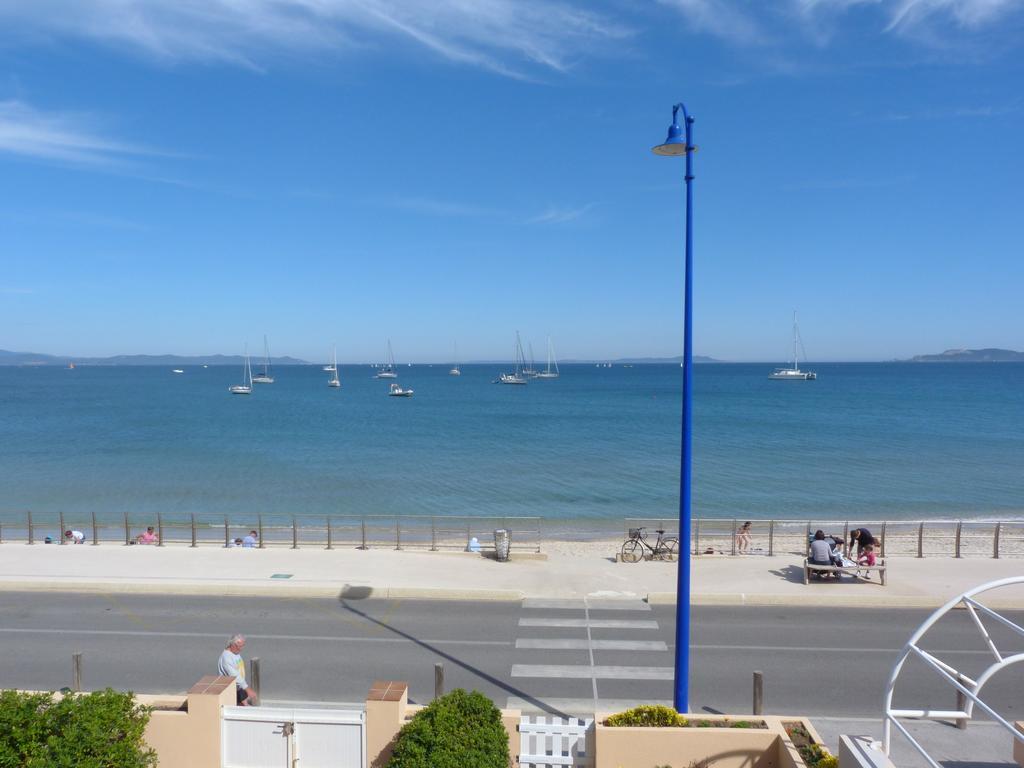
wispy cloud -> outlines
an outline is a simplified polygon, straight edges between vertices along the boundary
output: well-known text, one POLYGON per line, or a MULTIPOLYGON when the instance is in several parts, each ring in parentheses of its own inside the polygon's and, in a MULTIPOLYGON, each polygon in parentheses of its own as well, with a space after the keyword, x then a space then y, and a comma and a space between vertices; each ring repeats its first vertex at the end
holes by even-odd
POLYGON ((121 167, 130 157, 154 153, 146 148, 106 137, 98 131, 93 118, 81 114, 44 112, 20 101, 0 101, 0 153, 10 154, 45 160, 95 167, 121 167))
POLYGON ((1024 9, 1024 0, 789 0, 783 3, 753 3, 742 0, 658 0, 661 4, 675 9, 692 31, 716 37, 738 47, 791 47, 795 35, 824 48, 842 33, 849 14, 854 11, 877 19, 878 34, 890 34, 937 46, 994 29, 1024 9))
POLYGON ((5 295, 30 295, 35 293, 34 289, 28 288, 9 286, 0 286, 0 294, 5 295))
POLYGON ((658 0, 661 4, 675 8, 694 31, 708 34, 741 45, 766 43, 767 35, 756 15, 747 10, 749 6, 741 5, 733 0, 658 0))
POLYGON ((500 212, 488 208, 462 202, 422 197, 401 197, 383 201, 385 205, 427 215, 447 217, 470 217, 495 215, 500 212))
POLYGON ((585 216, 589 211, 595 207, 596 203, 590 203, 576 208, 562 208, 550 206, 542 213, 530 219, 528 223, 537 224, 561 224, 577 220, 585 216))
POLYGON ((0 22, 9 30, 46 39, 55 37, 80 38, 133 49, 159 59, 225 62, 260 70, 274 52, 343 52, 390 45, 394 39, 404 40, 451 61, 476 66, 514 77, 526 77, 531 67, 564 72, 581 55, 602 44, 630 35, 626 27, 584 6, 558 0, 439 0, 428 2, 413 0, 222 0, 36 0, 26 3, 0 3, 0 22))

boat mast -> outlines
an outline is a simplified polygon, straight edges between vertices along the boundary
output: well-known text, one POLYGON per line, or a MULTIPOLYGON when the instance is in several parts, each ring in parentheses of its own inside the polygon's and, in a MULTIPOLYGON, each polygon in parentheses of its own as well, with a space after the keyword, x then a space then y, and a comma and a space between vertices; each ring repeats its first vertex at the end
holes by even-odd
POLYGON ((795 309, 793 312, 793 352, 794 362, 793 369, 794 371, 798 370, 797 347, 798 336, 797 325, 797 314, 795 309))
POLYGON ((264 335, 265 357, 263 377, 267 377, 269 374, 269 348, 268 344, 267 335, 264 335))

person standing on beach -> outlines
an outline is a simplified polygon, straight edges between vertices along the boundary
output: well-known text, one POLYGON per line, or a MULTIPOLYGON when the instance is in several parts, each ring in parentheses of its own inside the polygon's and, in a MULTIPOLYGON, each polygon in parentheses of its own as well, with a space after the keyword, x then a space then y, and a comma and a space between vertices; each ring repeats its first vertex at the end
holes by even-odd
POLYGON ((747 521, 736 531, 736 538, 737 552, 740 554, 748 554, 751 542, 751 535, 750 531, 752 526, 752 521, 747 521))
POLYGON ((248 684, 245 677, 245 664, 240 654, 246 644, 246 638, 240 634, 236 634, 231 637, 227 646, 220 656, 218 664, 218 671, 220 675, 234 677, 236 684, 236 698, 238 706, 252 706, 256 704, 256 693, 248 684))

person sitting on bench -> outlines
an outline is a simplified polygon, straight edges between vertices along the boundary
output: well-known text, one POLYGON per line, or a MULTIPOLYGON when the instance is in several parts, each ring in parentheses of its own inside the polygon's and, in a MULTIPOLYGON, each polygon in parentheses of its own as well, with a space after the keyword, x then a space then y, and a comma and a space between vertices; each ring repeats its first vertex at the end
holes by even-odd
MULTIPOLYGON (((823 531, 819 529, 815 532, 814 539, 810 545, 810 556, 807 564, 813 566, 842 566, 841 556, 832 548, 831 541, 827 539, 823 531)), ((840 575, 836 573, 836 579, 840 575)), ((819 577, 822 575, 818 572, 819 577)))

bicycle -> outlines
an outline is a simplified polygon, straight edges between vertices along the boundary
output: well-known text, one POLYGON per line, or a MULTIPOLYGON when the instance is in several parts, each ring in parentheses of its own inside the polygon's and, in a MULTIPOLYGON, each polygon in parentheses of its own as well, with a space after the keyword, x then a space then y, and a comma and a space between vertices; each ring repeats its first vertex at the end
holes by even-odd
POLYGON ((629 538, 622 544, 620 559, 624 562, 635 563, 642 559, 661 560, 673 562, 678 559, 678 540, 674 537, 664 537, 665 529, 656 529, 658 536, 656 543, 652 546, 647 540, 645 533, 646 527, 629 528, 629 538))

